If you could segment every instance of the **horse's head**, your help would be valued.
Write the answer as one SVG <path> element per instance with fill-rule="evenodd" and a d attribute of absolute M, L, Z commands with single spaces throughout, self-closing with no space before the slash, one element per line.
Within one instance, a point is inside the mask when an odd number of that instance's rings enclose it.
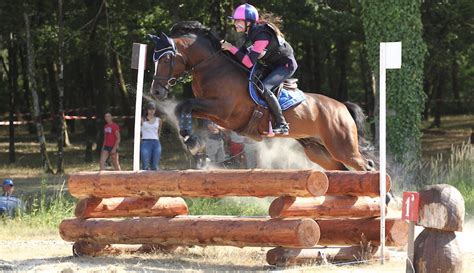
<path fill-rule="evenodd" d="M 148 36 L 154 44 L 153 60 L 155 65 L 155 70 L 150 91 L 153 96 L 161 100 L 166 98 L 171 88 L 177 83 L 177 79 L 185 72 L 185 64 L 183 59 L 177 49 L 174 41 L 163 33 L 158 36 L 149 34 Z"/>

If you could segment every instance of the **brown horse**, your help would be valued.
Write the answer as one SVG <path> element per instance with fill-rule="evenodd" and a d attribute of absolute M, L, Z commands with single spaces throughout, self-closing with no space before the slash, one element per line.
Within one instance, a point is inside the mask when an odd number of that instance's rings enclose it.
<path fill-rule="evenodd" d="M 192 87 L 195 98 L 185 100 L 177 106 L 177 114 L 180 121 L 180 132 L 189 148 L 192 146 L 191 117 L 208 119 L 223 127 L 241 133 L 248 129 L 248 125 L 257 106 L 251 99 L 248 92 L 248 72 L 220 50 L 220 41 L 198 22 L 181 22 L 172 27 L 170 39 L 163 33 L 159 36 L 150 36 L 155 44 L 154 60 L 155 64 L 155 73 L 150 92 L 159 99 L 165 98 L 169 90 L 184 73 L 190 72 L 193 78 Z M 306 99 L 300 104 L 285 111 L 284 115 L 291 127 L 290 134 L 282 137 L 294 138 L 302 145 L 307 156 L 310 160 L 328 170 L 346 170 L 350 168 L 356 170 L 373 170 L 373 162 L 365 158 L 361 153 L 360 145 L 365 118 L 359 106 L 351 103 L 344 104 L 333 99 L 319 94 L 305 93 Z M 267 113 L 255 127 L 261 135 L 250 135 L 257 139 L 268 131 L 269 116 Z"/>

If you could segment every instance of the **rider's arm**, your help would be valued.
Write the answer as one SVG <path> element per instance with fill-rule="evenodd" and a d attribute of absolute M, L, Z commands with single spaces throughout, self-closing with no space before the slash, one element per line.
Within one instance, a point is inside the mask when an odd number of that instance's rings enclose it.
<path fill-rule="evenodd" d="M 238 48 L 234 47 L 231 48 L 230 51 L 232 53 L 236 56 L 236 58 L 240 60 L 246 67 L 251 68 L 256 62 L 258 58 L 264 51 L 267 47 L 269 43 L 271 38 L 269 34 L 262 32 L 263 33 L 256 35 L 256 39 L 251 48 L 250 52 L 247 53 L 241 49 L 239 50 Z"/>

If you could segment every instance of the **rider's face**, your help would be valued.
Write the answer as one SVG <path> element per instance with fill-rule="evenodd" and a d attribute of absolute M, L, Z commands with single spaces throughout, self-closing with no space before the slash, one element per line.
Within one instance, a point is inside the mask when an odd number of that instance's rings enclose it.
<path fill-rule="evenodd" d="M 245 32 L 246 28 L 245 25 L 246 27 L 246 22 L 243 20 L 234 20 L 234 27 L 237 33 L 238 32 Z"/>

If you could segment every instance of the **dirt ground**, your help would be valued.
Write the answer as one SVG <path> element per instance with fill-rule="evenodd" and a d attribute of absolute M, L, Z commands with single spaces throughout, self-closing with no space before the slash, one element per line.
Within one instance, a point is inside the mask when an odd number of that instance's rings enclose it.
<path fill-rule="evenodd" d="M 173 254 L 149 254 L 123 255 L 115 257 L 73 257 L 72 252 L 72 243 L 62 241 L 58 235 L 52 234 L 45 236 L 37 235 L 28 240 L 17 238 L 13 235 L 10 239 L 0 238 L 0 272 L 60 272 L 64 273 L 81 272 L 176 272 L 189 271 L 193 272 L 238 271 L 305 272 L 328 272 L 332 273 L 347 272 L 359 273 L 376 272 L 405 272 L 405 258 L 406 252 L 402 249 L 389 248 L 391 259 L 383 265 L 376 261 L 367 264 L 349 265 L 311 265 L 286 268 L 280 268 L 267 265 L 265 258 L 266 251 L 270 248 L 203 247 L 195 247 L 184 249 Z M 457 233 L 457 239 L 463 251 L 463 262 L 464 272 L 473 272 L 474 262 L 474 220 L 465 224 L 465 231 Z M 417 234 L 423 228 L 417 227 Z"/>

